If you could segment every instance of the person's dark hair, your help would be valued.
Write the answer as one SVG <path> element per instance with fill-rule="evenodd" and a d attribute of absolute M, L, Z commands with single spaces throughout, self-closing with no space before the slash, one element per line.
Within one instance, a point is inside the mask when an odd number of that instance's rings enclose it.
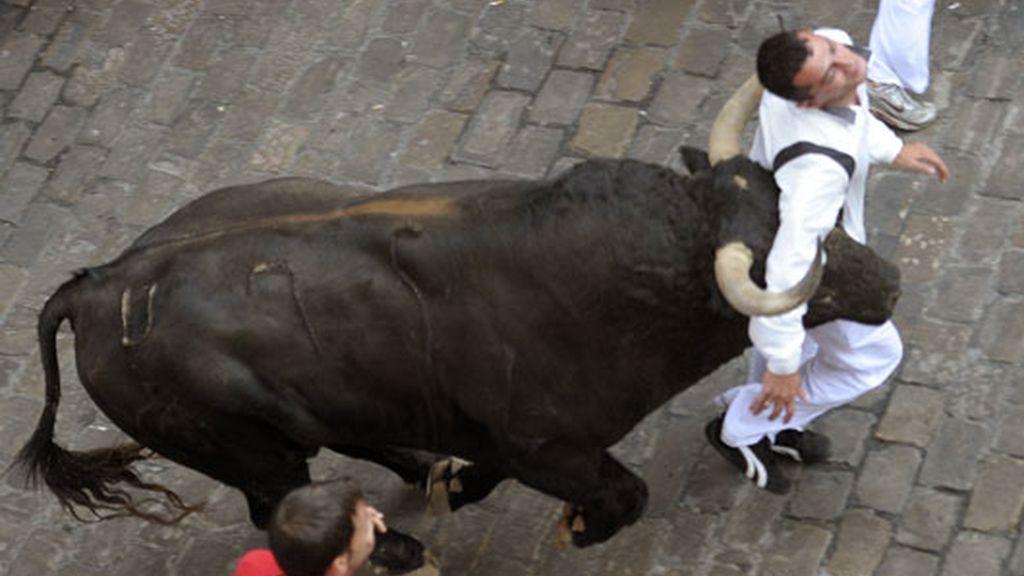
<path fill-rule="evenodd" d="M 335 558 L 348 550 L 354 532 L 353 519 L 357 504 L 363 498 L 360 489 L 353 483 L 347 480 L 333 480 L 309 484 L 292 491 L 279 503 L 268 528 L 269 545 L 277 562 L 288 576 L 323 576 Z"/>
<path fill-rule="evenodd" d="M 806 88 L 797 89 L 793 85 L 793 79 L 810 55 L 810 50 L 805 41 L 798 36 L 798 31 L 783 31 L 768 38 L 761 43 L 757 56 L 757 72 L 759 80 L 765 89 L 782 98 L 794 101 L 808 100 L 811 96 Z"/>

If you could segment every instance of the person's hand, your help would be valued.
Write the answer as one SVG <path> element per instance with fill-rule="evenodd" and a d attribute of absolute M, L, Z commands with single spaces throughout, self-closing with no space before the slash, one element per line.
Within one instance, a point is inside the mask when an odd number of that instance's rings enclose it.
<path fill-rule="evenodd" d="M 941 183 L 948 179 L 949 174 L 947 166 L 934 150 L 922 143 L 906 143 L 893 161 L 893 165 L 899 168 L 927 174 L 935 175 Z"/>
<path fill-rule="evenodd" d="M 761 414 L 770 404 L 773 408 L 768 420 L 774 420 L 785 410 L 783 421 L 787 423 L 792 419 L 795 409 L 795 401 L 797 397 L 809 402 L 809 398 L 801 384 L 800 372 L 778 375 L 766 370 L 762 379 L 762 387 L 761 391 L 751 404 L 750 409 L 755 415 Z"/>
<path fill-rule="evenodd" d="M 384 522 L 384 514 L 372 507 L 369 507 L 368 513 L 373 526 L 376 532 L 381 533 L 387 533 L 387 528 Z"/>

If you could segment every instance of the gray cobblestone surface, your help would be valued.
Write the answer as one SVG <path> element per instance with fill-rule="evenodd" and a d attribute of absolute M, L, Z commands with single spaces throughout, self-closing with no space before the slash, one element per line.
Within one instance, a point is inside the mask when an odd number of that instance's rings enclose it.
<path fill-rule="evenodd" d="M 674 148 L 682 142 L 703 145 L 715 110 L 752 69 L 753 50 L 782 14 L 790 25 L 838 24 L 865 42 L 877 0 L 0 0 L 0 466 L 5 467 L 30 433 L 42 408 L 43 388 L 35 339 L 35 316 L 47 295 L 74 269 L 111 259 L 144 229 L 205 190 L 282 175 L 309 175 L 380 190 L 403 183 L 507 176 L 544 177 L 591 156 L 633 157 L 679 167 Z M 314 460 L 315 477 L 342 472 L 356 476 L 397 526 L 420 536 L 441 559 L 444 574 L 543 575 L 1024 576 L 1024 447 L 1024 188 L 1016 171 L 1024 157 L 1021 89 L 1024 85 L 1024 6 L 1017 0 L 938 1 L 933 38 L 931 95 L 941 108 L 938 123 L 908 140 L 929 142 L 949 160 L 954 177 L 945 185 L 877 168 L 869 186 L 868 215 L 871 242 L 903 268 L 905 294 L 895 318 L 906 340 L 907 358 L 892 384 L 823 419 L 818 426 L 837 442 L 833 461 L 810 469 L 786 466 L 797 487 L 787 498 L 755 491 L 705 445 L 701 426 L 715 411 L 710 398 L 744 374 L 742 360 L 731 363 L 642 422 L 613 452 L 648 481 L 652 498 L 643 519 L 606 544 L 579 551 L 553 544 L 560 503 L 508 481 L 481 504 L 442 518 L 425 514 L 421 498 L 392 476 L 368 464 L 323 454 Z M 11 476 L 0 481 L 0 574 L 27 575 L 227 574 L 243 550 L 262 543 L 237 492 L 167 461 L 155 460 L 142 468 L 208 509 L 172 528 L 123 519 L 84 525 L 61 510 L 49 493 L 22 490 Z M 60 338 L 64 396 L 57 425 L 59 442 L 77 449 L 110 444 L 122 438 L 88 398 L 74 375 L 70 334 Z"/>

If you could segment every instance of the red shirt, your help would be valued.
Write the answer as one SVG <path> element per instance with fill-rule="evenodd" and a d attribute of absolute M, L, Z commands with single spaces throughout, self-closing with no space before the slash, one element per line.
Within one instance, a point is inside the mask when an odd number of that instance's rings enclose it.
<path fill-rule="evenodd" d="M 246 553 L 238 562 L 232 576 L 285 576 L 284 572 L 279 566 L 269 549 L 255 549 Z"/>

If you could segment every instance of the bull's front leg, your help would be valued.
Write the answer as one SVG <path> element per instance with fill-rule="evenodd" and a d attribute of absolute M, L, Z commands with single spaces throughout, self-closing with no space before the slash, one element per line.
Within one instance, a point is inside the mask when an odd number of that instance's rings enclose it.
<path fill-rule="evenodd" d="M 645 509 L 648 495 L 646 484 L 604 450 L 584 451 L 569 445 L 549 445 L 522 458 L 514 460 L 515 477 L 526 485 L 567 502 L 567 514 L 562 521 L 569 529 L 574 546 L 583 547 L 602 542 L 612 537 L 622 528 L 632 524 L 639 519 Z"/>

